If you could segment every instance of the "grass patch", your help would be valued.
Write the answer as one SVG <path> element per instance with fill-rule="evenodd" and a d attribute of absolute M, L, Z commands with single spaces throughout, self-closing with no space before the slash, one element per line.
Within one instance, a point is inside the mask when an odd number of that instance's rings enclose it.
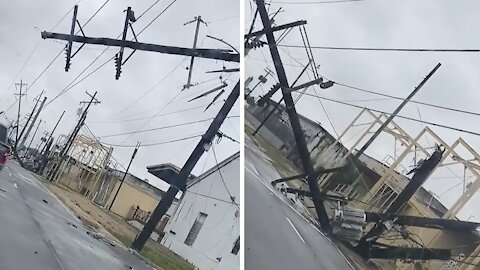
<path fill-rule="evenodd" d="M 152 263 L 167 270 L 193 270 L 194 266 L 173 253 L 167 253 L 161 252 L 155 249 L 145 246 L 140 253 L 142 256 L 146 258 Z M 130 246 L 133 241 L 130 237 L 116 232 L 111 232 L 116 238 L 126 246 Z"/>

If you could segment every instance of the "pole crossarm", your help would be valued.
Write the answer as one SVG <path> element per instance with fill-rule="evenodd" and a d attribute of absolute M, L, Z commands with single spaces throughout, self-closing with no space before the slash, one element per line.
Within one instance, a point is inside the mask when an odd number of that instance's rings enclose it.
<path fill-rule="evenodd" d="M 303 20 L 299 20 L 301 21 L 298 21 L 282 25 L 276 26 L 277 27 L 272 27 L 272 30 L 273 32 L 282 30 L 290 28 L 307 24 L 307 21 Z M 245 35 L 245 38 L 249 38 L 263 35 L 264 33 L 265 35 L 265 30 L 261 30 L 259 31 L 253 32 Z"/>
<path fill-rule="evenodd" d="M 115 47 L 127 47 L 135 50 L 148 51 L 169 54 L 189 56 L 233 62 L 240 62 L 240 55 L 235 53 L 231 53 L 231 50 L 215 49 L 193 49 L 180 47 L 159 45 L 155 44 L 130 41 L 124 41 L 116 39 L 107 38 L 87 37 L 75 35 L 72 36 L 65 34 L 43 31 L 40 36 L 44 39 L 54 39 L 68 41 L 72 40 L 74 42 L 98 45 L 103 45 Z"/>
<path fill-rule="evenodd" d="M 479 223 L 458 220 L 437 218 L 420 217 L 414 216 L 396 215 L 392 215 L 384 213 L 366 212 L 366 222 L 378 222 L 389 219 L 393 221 L 394 224 L 405 226 L 421 227 L 441 230 L 458 231 L 462 232 L 469 231 L 473 231 L 480 227 Z"/>

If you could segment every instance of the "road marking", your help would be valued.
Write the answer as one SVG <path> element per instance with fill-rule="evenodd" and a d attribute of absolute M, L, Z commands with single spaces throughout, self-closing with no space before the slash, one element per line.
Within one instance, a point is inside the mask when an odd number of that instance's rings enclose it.
<path fill-rule="evenodd" d="M 17 190 L 18 188 L 17 183 L 14 182 L 14 186 Z"/>
<path fill-rule="evenodd" d="M 299 232 L 293 224 L 288 217 L 285 217 L 298 236 L 305 245 L 306 242 L 305 241 Z"/>

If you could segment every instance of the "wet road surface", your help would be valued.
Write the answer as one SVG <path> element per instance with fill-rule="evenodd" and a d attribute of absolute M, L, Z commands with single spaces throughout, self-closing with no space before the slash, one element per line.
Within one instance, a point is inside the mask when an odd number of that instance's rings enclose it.
<path fill-rule="evenodd" d="M 346 270 L 353 269 L 336 247 L 313 225 L 301 214 L 302 208 L 293 202 L 271 186 L 270 181 L 281 178 L 269 162 L 267 157 L 250 142 L 248 136 L 244 136 L 246 140 L 245 160 L 245 269 L 250 270 L 260 269 L 265 270 L 297 269 L 308 270 L 333 270 L 337 269 Z"/>
<path fill-rule="evenodd" d="M 113 270 L 131 269 L 140 270 L 152 269 L 143 261 L 124 248 L 117 245 L 114 247 L 102 240 L 98 240 L 87 234 L 87 230 L 77 218 L 53 196 L 43 184 L 27 171 L 11 160 L 0 173 L 0 269 L 5 270 L 33 269 L 38 270 L 92 270 L 96 269 Z"/>

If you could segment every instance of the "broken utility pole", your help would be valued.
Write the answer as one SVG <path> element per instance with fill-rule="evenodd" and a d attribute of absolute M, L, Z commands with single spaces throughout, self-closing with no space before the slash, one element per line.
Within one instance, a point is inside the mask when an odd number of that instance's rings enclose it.
<path fill-rule="evenodd" d="M 44 39 L 55 39 L 68 41 L 66 49 L 66 64 L 65 71 L 69 70 L 71 60 L 80 50 L 85 44 L 104 45 L 114 47 L 120 47 L 120 51 L 115 55 L 116 79 L 120 78 L 121 66 L 125 64 L 136 50 L 157 52 L 161 53 L 206 58 L 227 61 L 240 62 L 240 57 L 238 53 L 234 53 L 230 50 L 216 49 L 194 49 L 145 43 L 138 42 L 137 37 L 133 29 L 131 22 L 135 22 L 136 20 L 130 7 L 128 7 L 123 31 L 122 39 L 98 38 L 84 36 L 83 28 L 79 27 L 83 35 L 81 36 L 74 35 L 76 25 L 80 25 L 77 19 L 78 5 L 75 5 L 70 34 L 63 34 L 43 31 L 40 36 Z M 124 48 L 130 48 L 134 51 L 123 61 L 123 54 Z M 135 41 L 130 41 L 126 40 L 128 26 L 129 26 L 134 37 Z M 72 50 L 73 42 L 83 43 L 76 52 L 72 54 Z"/>
<path fill-rule="evenodd" d="M 441 65 L 441 63 L 438 63 L 434 68 L 422 81 L 410 94 L 397 108 L 381 126 L 372 136 L 365 144 L 355 155 L 357 157 L 361 156 L 365 151 L 381 133 L 388 125 L 399 112 L 411 99 L 421 88 L 437 70 Z"/>
<path fill-rule="evenodd" d="M 257 6 L 264 28 L 263 31 L 265 33 L 278 78 L 282 89 L 282 93 L 293 131 L 300 158 L 306 175 L 306 178 L 315 208 L 320 224 L 325 231 L 329 233 L 331 232 L 331 226 L 329 220 L 321 195 L 317 180 L 317 175 L 310 158 L 310 154 L 308 150 L 304 135 L 294 103 L 291 92 L 286 89 L 289 85 L 288 81 L 276 43 L 273 33 L 270 19 L 266 10 L 264 0 L 256 0 Z"/>
<path fill-rule="evenodd" d="M 122 186 L 127 175 L 129 171 L 129 169 L 135 157 L 140 146 L 140 142 L 137 142 L 137 143 L 134 150 L 128 165 L 117 190 L 109 207 L 108 210 L 111 211 L 111 209 L 115 201 Z"/>
<path fill-rule="evenodd" d="M 390 220 L 396 217 L 414 194 L 433 172 L 442 159 L 443 154 L 445 150 L 438 146 L 437 147 L 431 156 L 419 167 L 415 169 L 415 174 L 404 189 L 402 191 L 386 210 L 387 218 L 379 220 L 370 231 L 367 232 L 360 240 L 356 248 L 357 252 L 365 258 L 384 258 L 384 254 L 389 254 L 388 258 L 393 259 L 404 259 L 413 258 L 425 260 L 436 259 L 440 258 L 447 259 L 450 257 L 450 250 L 430 250 L 432 253 L 424 253 L 420 252 L 425 248 L 419 249 L 411 249 L 399 247 L 378 247 L 379 243 L 376 242 L 387 229 L 386 223 L 390 223 Z M 381 256 L 376 253 L 383 248 L 383 252 Z"/>
<path fill-rule="evenodd" d="M 240 81 L 238 81 L 229 96 L 203 136 L 180 171 L 172 182 L 168 190 L 159 203 L 153 212 L 148 222 L 141 232 L 133 242 L 131 248 L 137 251 L 142 249 L 160 220 L 169 208 L 178 192 L 179 191 L 185 192 L 187 179 L 194 167 L 205 151 L 209 148 L 219 129 L 238 98 L 239 97 Z"/>
<path fill-rule="evenodd" d="M 91 96 L 91 100 L 87 102 L 80 102 L 80 104 L 84 103 L 88 104 L 86 108 L 83 112 L 77 124 L 72 132 L 68 138 L 66 143 L 62 149 L 59 155 L 60 160 L 58 165 L 54 168 L 52 174 L 51 172 L 49 180 L 53 182 L 58 177 L 60 168 L 62 167 L 68 153 L 75 139 L 81 128 L 84 124 L 88 111 L 89 108 L 92 103 L 95 104 L 99 104 L 100 102 L 95 97 L 97 93 L 96 91 L 92 97 L 87 91 L 87 94 Z"/>

